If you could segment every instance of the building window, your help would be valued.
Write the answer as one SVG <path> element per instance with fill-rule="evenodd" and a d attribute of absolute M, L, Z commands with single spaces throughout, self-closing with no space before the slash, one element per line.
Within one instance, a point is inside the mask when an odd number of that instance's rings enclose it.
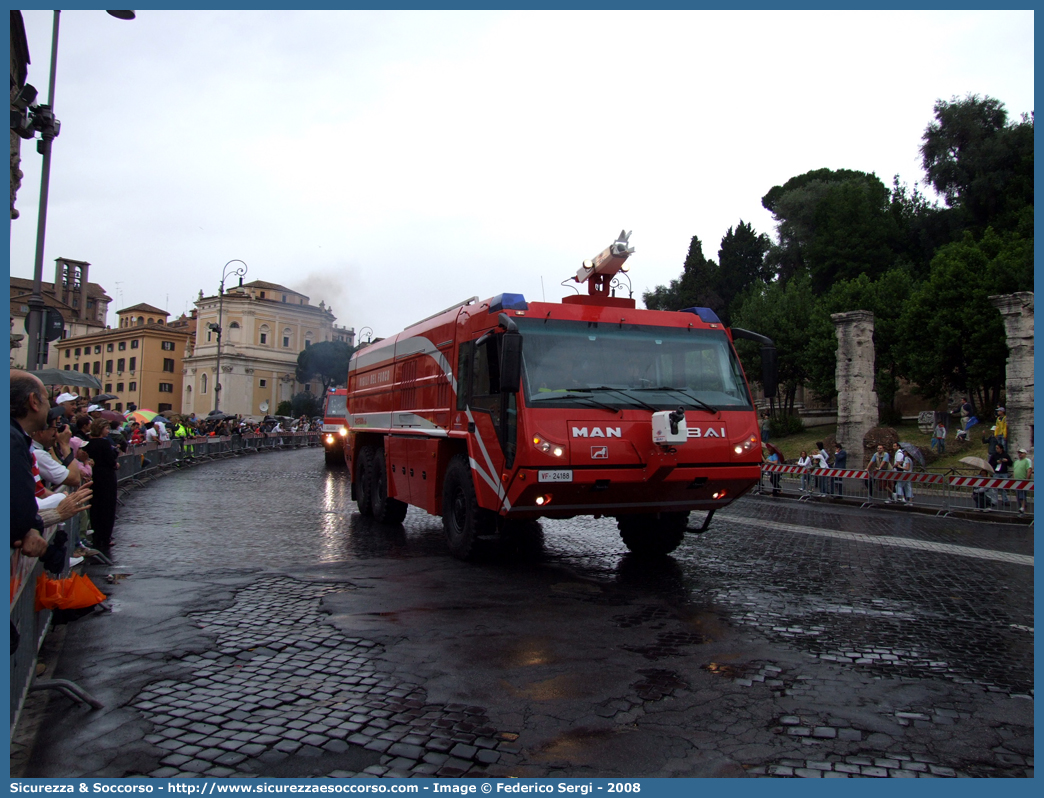
<path fill-rule="evenodd" d="M 75 364 L 73 364 L 73 366 L 72 370 L 75 371 L 79 371 L 79 364 L 77 363 Z"/>
<path fill-rule="evenodd" d="M 131 341 L 131 349 L 135 349 L 139 348 L 139 341 L 140 340 L 136 339 Z"/>
<path fill-rule="evenodd" d="M 159 385 L 159 392 L 173 393 L 174 387 L 172 383 L 161 382 Z"/>
<path fill-rule="evenodd" d="M 125 358 L 119 358 L 117 361 L 117 372 L 122 373 L 125 369 Z"/>
<path fill-rule="evenodd" d="M 289 348 L 290 346 L 290 337 L 285 335 L 283 337 L 283 347 L 285 348 Z"/>
<path fill-rule="evenodd" d="M 115 404 L 115 410 L 118 411 L 122 411 L 123 407 L 123 406 L 122 402 L 119 402 Z"/>
<path fill-rule="evenodd" d="M 129 361 L 129 368 L 132 373 L 136 370 L 136 357 L 131 357 Z"/>
<path fill-rule="evenodd" d="M 118 350 L 121 351 L 125 351 L 126 349 L 126 341 L 121 341 L 119 342 L 118 343 Z"/>
<path fill-rule="evenodd" d="M 80 357 L 81 353 L 81 348 L 78 347 L 74 349 L 75 357 Z"/>
<path fill-rule="evenodd" d="M 305 384 L 304 389 L 306 393 L 311 393 L 311 385 L 309 384 Z"/>
<path fill-rule="evenodd" d="M 101 345 L 95 345 L 94 350 L 94 354 L 100 354 L 101 352 Z"/>
<path fill-rule="evenodd" d="M 111 373 L 113 369 L 113 360 L 106 360 L 105 370 L 107 374 Z"/>
<path fill-rule="evenodd" d="M 106 347 L 106 351 L 109 352 L 113 352 L 114 348 L 112 343 L 108 343 Z"/>
<path fill-rule="evenodd" d="M 267 387 L 267 380 L 265 379 L 260 379 L 259 382 L 259 388 L 263 388 Z"/>
<path fill-rule="evenodd" d="M 172 409 L 172 404 L 168 403 L 159 403 L 158 408 L 158 412 L 161 413 Z"/>
<path fill-rule="evenodd" d="M 65 357 L 67 358 L 71 357 L 71 351 L 70 349 L 66 349 L 65 352 Z"/>
<path fill-rule="evenodd" d="M 211 342 L 212 338 L 212 332 L 208 327 L 207 334 L 207 342 Z"/>
<path fill-rule="evenodd" d="M 175 351 L 175 343 L 172 341 L 162 341 L 162 350 L 167 351 Z"/>
<path fill-rule="evenodd" d="M 130 382 L 128 385 L 128 390 L 132 392 L 137 390 L 137 383 L 135 382 Z"/>
<path fill-rule="evenodd" d="M 104 388 L 104 392 L 107 393 L 111 393 L 112 391 L 112 384 L 110 383 L 106 383 Z"/>
<path fill-rule="evenodd" d="M 93 374 L 99 374 L 100 372 L 101 362 L 96 360 L 93 364 Z"/>
<path fill-rule="evenodd" d="M 265 293 L 266 292 L 262 291 L 260 293 L 260 299 L 265 299 Z"/>
<path fill-rule="evenodd" d="M 124 390 L 124 383 L 120 382 L 119 381 L 116 385 L 116 392 L 121 394 Z"/>
<path fill-rule="evenodd" d="M 163 363 L 163 371 L 173 373 L 175 370 L 175 360 L 171 358 L 164 358 Z"/>
<path fill-rule="evenodd" d="M 282 302 L 285 303 L 287 302 L 287 297 L 286 295 L 282 295 Z"/>
<path fill-rule="evenodd" d="M 200 394 L 206 394 L 207 392 L 208 382 L 207 375 L 203 374 L 200 379 Z"/>

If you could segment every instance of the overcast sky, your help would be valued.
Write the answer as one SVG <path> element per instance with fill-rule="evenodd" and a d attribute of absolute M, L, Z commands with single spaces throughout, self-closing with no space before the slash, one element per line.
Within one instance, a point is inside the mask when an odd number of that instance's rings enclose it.
<path fill-rule="evenodd" d="M 742 219 L 772 235 L 774 224 L 759 200 L 771 187 L 817 167 L 859 169 L 913 185 L 923 179 L 917 148 L 936 99 L 984 93 L 1004 101 L 1012 118 L 1033 110 L 1033 12 L 419 12 L 139 11 L 136 21 L 119 21 L 99 11 L 62 12 L 55 105 L 62 127 L 52 158 L 44 279 L 53 281 L 55 257 L 90 261 L 90 278 L 113 296 L 113 309 L 146 302 L 177 315 L 190 309 L 200 290 L 215 295 L 226 261 L 239 258 L 249 265 L 248 277 L 283 284 L 332 306 L 339 323 L 385 336 L 462 299 L 514 292 L 555 301 L 571 291 L 559 285 L 624 229 L 632 230 L 634 296 L 678 276 L 693 234 L 715 260 L 722 235 Z M 32 277 L 41 161 L 31 142 L 23 146 L 23 179 L 11 239 L 11 274 Z M 52 12 L 27 10 L 24 14 L 32 62 L 28 79 L 46 100 Z"/>

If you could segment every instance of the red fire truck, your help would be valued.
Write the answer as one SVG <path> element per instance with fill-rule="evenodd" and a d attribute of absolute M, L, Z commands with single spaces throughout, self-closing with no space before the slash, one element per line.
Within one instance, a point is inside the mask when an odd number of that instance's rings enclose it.
<path fill-rule="evenodd" d="M 325 462 L 327 466 L 345 466 L 345 439 L 348 433 L 346 418 L 347 389 L 330 389 L 324 401 L 323 414 L 322 438 L 325 455 Z"/>
<path fill-rule="evenodd" d="M 657 556 L 675 550 L 686 531 L 703 532 L 714 512 L 748 491 L 760 478 L 761 450 L 757 414 L 732 338 L 747 337 L 761 342 L 765 394 L 775 396 L 775 349 L 770 339 L 747 331 L 726 328 L 709 308 L 669 312 L 637 309 L 634 299 L 613 296 L 611 287 L 632 251 L 623 232 L 616 242 L 578 270 L 575 283 L 588 283 L 588 293 L 568 296 L 559 303 L 529 302 L 520 294 L 503 294 L 481 302 L 475 296 L 354 354 L 349 365 L 346 456 L 359 513 L 390 523 L 402 522 L 409 504 L 442 517 L 451 553 L 466 560 L 513 521 L 586 515 L 615 517 L 624 543 L 633 552 Z M 701 529 L 687 528 L 691 510 L 708 511 Z"/>

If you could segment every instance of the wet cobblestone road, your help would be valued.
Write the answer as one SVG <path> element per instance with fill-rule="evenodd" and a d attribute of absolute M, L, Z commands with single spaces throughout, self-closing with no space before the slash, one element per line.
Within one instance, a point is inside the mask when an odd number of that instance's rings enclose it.
<path fill-rule="evenodd" d="M 461 564 L 447 555 L 439 519 L 411 510 L 403 526 L 378 526 L 355 514 L 344 471 L 325 472 L 320 450 L 255 455 L 174 474 L 129 494 L 116 526 L 116 569 L 92 566 L 89 573 L 111 596 L 112 613 L 99 612 L 68 626 L 55 677 L 73 679 L 106 703 L 93 713 L 59 695 L 33 694 L 40 732 L 13 774 L 35 776 L 669 776 L 921 777 L 1033 775 L 1033 534 L 1024 528 L 757 498 L 744 499 L 716 517 L 709 533 L 689 537 L 673 557 L 646 563 L 627 553 L 611 520 L 546 521 L 476 564 Z M 111 585 L 103 580 L 111 570 L 130 574 Z"/>

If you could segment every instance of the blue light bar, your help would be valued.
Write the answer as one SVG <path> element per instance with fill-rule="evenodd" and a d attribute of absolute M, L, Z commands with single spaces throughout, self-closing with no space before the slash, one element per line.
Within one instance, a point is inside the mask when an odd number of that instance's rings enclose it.
<path fill-rule="evenodd" d="M 504 293 L 497 296 L 491 300 L 489 312 L 491 313 L 500 312 L 506 310 L 528 310 L 528 304 L 522 294 L 510 293 Z"/>
<path fill-rule="evenodd" d="M 704 307 L 692 307 L 683 309 L 681 312 L 689 312 L 698 315 L 701 320 L 707 323 L 722 323 L 716 314 L 712 309 Z"/>

